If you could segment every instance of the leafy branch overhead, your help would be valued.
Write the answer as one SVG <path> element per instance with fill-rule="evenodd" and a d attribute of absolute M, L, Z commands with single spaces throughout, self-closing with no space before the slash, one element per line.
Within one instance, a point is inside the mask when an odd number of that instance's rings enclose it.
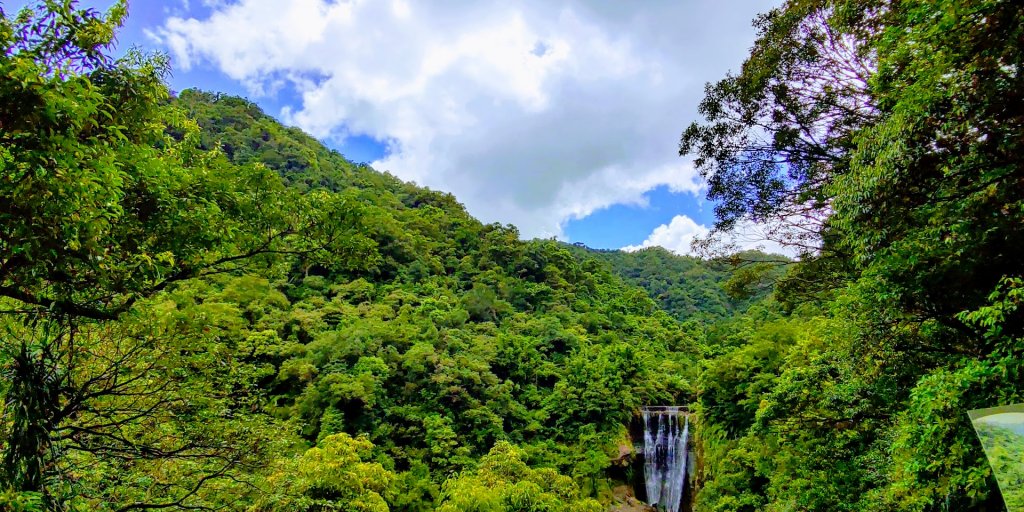
<path fill-rule="evenodd" d="M 239 269 L 239 264 L 263 255 L 289 255 L 334 261 L 328 264 L 350 266 L 355 258 L 370 266 L 372 242 L 361 236 L 361 209 L 354 201 L 323 193 L 301 193 L 285 186 L 276 174 L 260 165 L 233 166 L 219 153 L 200 151 L 199 128 L 180 107 L 170 103 L 163 79 L 168 71 L 166 57 L 131 54 L 115 62 L 102 54 L 125 12 L 120 4 L 106 17 L 65 6 L 37 14 L 28 10 L 13 21 L 5 19 L 3 73 L 0 100 L 15 107 L 0 114 L 3 184 L 0 212 L 5 228 L 0 239 L 0 295 L 60 313 L 110 320 L 128 309 L 136 300 L 184 279 Z"/>

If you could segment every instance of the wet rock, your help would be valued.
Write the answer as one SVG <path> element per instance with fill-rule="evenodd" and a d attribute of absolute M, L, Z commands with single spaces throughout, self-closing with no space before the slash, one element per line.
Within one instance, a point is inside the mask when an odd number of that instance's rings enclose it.
<path fill-rule="evenodd" d="M 625 467 L 631 465 L 635 454 L 633 445 L 631 441 L 627 440 L 618 444 L 618 455 L 610 462 L 614 465 Z"/>
<path fill-rule="evenodd" d="M 633 488 L 627 485 L 623 485 L 613 488 L 614 502 L 608 512 L 656 512 L 654 508 L 636 499 Z"/>

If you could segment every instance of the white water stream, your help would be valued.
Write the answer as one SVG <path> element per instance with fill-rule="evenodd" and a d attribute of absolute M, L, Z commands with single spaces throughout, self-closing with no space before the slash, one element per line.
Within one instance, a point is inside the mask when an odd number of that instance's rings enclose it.
<path fill-rule="evenodd" d="M 688 416 L 680 417 L 681 408 L 673 406 L 647 407 L 642 410 L 644 425 L 644 452 L 645 479 L 648 503 L 667 512 L 679 512 L 687 470 L 687 445 L 689 434 Z"/>

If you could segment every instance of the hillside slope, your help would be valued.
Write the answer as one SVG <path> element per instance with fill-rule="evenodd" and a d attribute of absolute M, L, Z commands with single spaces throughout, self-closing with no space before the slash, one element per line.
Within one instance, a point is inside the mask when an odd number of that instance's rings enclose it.
<path fill-rule="evenodd" d="M 358 205 L 357 223 L 372 249 L 356 263 L 330 266 L 297 258 L 274 272 L 223 277 L 191 286 L 205 308 L 217 303 L 224 337 L 237 339 L 239 347 L 258 336 L 261 347 L 245 356 L 264 375 L 254 382 L 261 390 L 261 408 L 277 420 L 295 425 L 308 444 L 337 433 L 366 437 L 374 445 L 372 457 L 394 473 L 392 510 L 428 509 L 441 495 L 440 486 L 450 475 L 469 470 L 498 442 L 518 444 L 527 463 L 555 468 L 588 484 L 582 493 L 597 496 L 608 489 L 603 473 L 636 410 L 644 404 L 690 401 L 698 348 L 641 289 L 628 285 L 593 259 L 576 255 L 554 241 L 522 241 L 513 227 L 482 224 L 471 218 L 452 196 L 426 190 L 350 162 L 298 131 L 282 127 L 246 100 L 185 90 L 175 102 L 201 124 L 203 149 L 218 149 L 235 165 L 261 164 L 280 173 L 290 186 L 310 190 L 326 188 Z"/>
<path fill-rule="evenodd" d="M 598 250 L 576 246 L 567 246 L 578 258 L 593 258 L 607 263 L 612 271 L 627 282 L 645 289 L 650 297 L 658 303 L 659 307 L 680 321 L 691 320 L 711 322 L 741 313 L 752 305 L 765 299 L 771 292 L 773 285 L 785 273 L 789 259 L 756 251 L 748 251 L 734 255 L 731 261 L 708 260 L 691 256 L 678 255 L 658 246 L 633 252 L 609 250 Z M 757 262 L 772 262 L 763 265 Z"/>

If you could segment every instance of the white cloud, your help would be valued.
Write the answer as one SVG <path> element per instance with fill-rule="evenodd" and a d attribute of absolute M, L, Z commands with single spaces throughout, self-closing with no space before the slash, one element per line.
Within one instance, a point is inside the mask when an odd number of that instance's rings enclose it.
<path fill-rule="evenodd" d="M 692 245 L 695 239 L 705 236 L 709 233 L 709 229 L 697 223 L 689 217 L 684 215 L 676 215 L 669 224 L 663 224 L 654 229 L 648 238 L 639 245 L 622 247 L 622 250 L 631 252 L 650 247 L 659 246 L 678 254 L 693 254 Z"/>
<path fill-rule="evenodd" d="M 660 185 L 697 194 L 702 186 L 694 169 L 676 155 L 679 133 L 693 117 L 705 83 L 737 68 L 754 36 L 750 21 L 756 12 L 771 6 L 751 0 L 736 2 L 663 0 L 598 4 L 581 0 L 468 3 L 349 0 L 238 0 L 232 3 L 210 2 L 212 13 L 203 19 L 172 18 L 151 34 L 169 49 L 178 67 L 211 65 L 244 84 L 253 95 L 270 94 L 287 85 L 301 93 L 302 104 L 278 113 L 287 121 L 325 139 L 361 134 L 388 141 L 391 152 L 374 166 L 408 180 L 453 193 L 481 220 L 517 224 L 525 236 L 561 236 L 564 222 L 615 204 L 643 204 L 643 193 Z"/>
<path fill-rule="evenodd" d="M 709 227 L 699 224 L 686 215 L 677 215 L 667 224 L 663 224 L 655 228 L 641 244 L 622 247 L 621 250 L 630 252 L 656 246 L 662 247 L 679 255 L 695 255 L 700 253 L 693 246 L 694 240 L 706 238 L 712 232 Z M 759 250 L 766 253 L 797 257 L 800 251 L 799 247 L 780 243 L 779 239 L 788 235 L 782 231 L 748 221 L 738 224 L 734 230 L 727 234 L 722 234 L 720 242 L 715 245 L 728 253 L 745 250 Z"/>

